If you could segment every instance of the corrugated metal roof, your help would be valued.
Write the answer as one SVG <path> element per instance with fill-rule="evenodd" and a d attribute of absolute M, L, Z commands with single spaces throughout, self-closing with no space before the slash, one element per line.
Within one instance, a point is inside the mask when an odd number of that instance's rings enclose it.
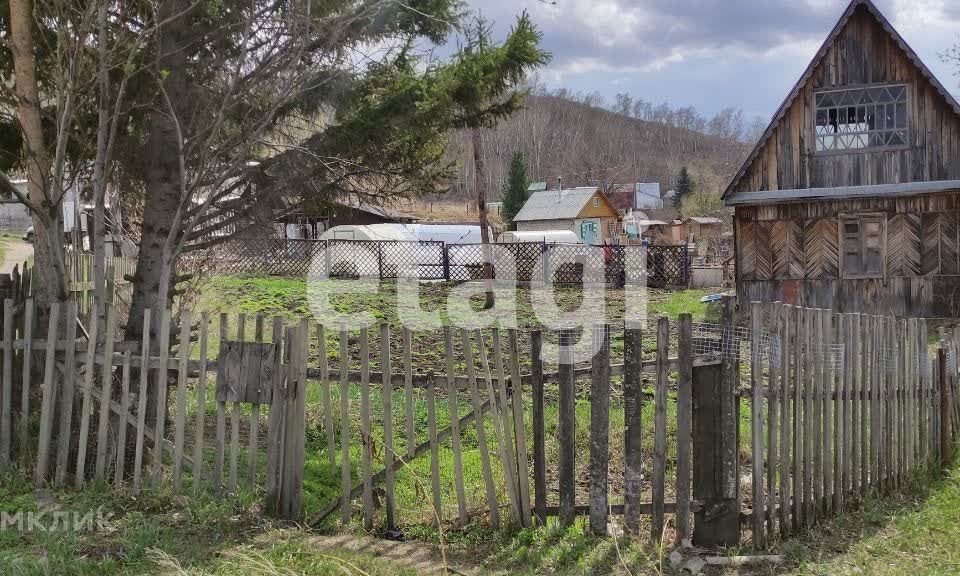
<path fill-rule="evenodd" d="M 960 191 L 960 180 L 937 181 L 843 187 L 800 189 L 769 191 L 741 192 L 726 200 L 728 205 L 773 204 L 815 200 L 826 200 L 865 197 L 886 197 L 909 196 L 950 191 Z"/>
<path fill-rule="evenodd" d="M 690 217 L 686 219 L 702 225 L 719 225 L 723 223 L 720 219 L 712 217 Z"/>
<path fill-rule="evenodd" d="M 539 191 L 532 194 L 518 214 L 514 217 L 514 222 L 561 219 L 573 219 L 580 213 L 586 203 L 597 191 L 598 187 L 584 187 L 572 189 Z"/>

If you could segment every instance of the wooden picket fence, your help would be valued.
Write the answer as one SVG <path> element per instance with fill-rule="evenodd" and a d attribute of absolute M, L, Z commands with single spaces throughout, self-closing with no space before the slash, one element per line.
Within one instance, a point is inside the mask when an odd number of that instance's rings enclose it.
<path fill-rule="evenodd" d="M 199 342 L 199 355 L 191 359 L 192 316 L 188 311 L 181 314 L 175 352 L 171 352 L 171 332 L 174 322 L 170 310 L 163 311 L 159 324 L 159 343 L 151 346 L 151 310 L 145 310 L 142 341 L 116 341 L 118 311 L 112 305 L 106 308 L 106 332 L 99 348 L 95 322 L 91 324 L 89 338 L 78 337 L 78 302 L 52 303 L 43 339 L 31 298 L 17 306 L 11 298 L 4 301 L 0 390 L 0 474 L 15 466 L 32 475 L 37 486 L 64 486 L 71 481 L 78 490 L 91 481 L 111 483 L 118 488 L 127 486 L 136 494 L 146 485 L 154 489 L 169 481 L 175 491 L 184 491 L 185 472 L 190 472 L 194 492 L 205 486 L 219 492 L 237 490 L 241 413 L 231 389 L 238 387 L 238 378 L 250 372 L 254 390 L 268 389 L 269 429 L 266 444 L 258 446 L 259 434 L 251 434 L 248 449 L 251 488 L 261 453 L 268 457 L 265 479 L 267 506 L 282 517 L 297 519 L 302 505 L 303 411 L 306 382 L 306 321 L 295 327 L 285 327 L 279 318 L 273 320 L 271 344 L 263 345 L 263 316 L 256 317 L 255 343 L 263 347 L 239 358 L 222 356 L 214 362 L 207 358 L 209 317 L 203 312 L 195 329 Z M 212 448 L 215 454 L 213 465 L 207 470 L 204 426 L 208 374 L 217 374 L 217 439 Z M 227 315 L 220 316 L 221 350 L 245 346 L 245 316 L 238 316 L 236 342 L 227 340 Z M 198 406 L 193 424 L 186 420 L 188 381 L 195 389 Z M 234 399 L 230 443 L 226 439 L 226 408 Z M 255 432 L 259 419 L 259 402 L 249 424 Z M 153 388 L 156 406 L 148 406 L 148 395 L 140 392 Z M 269 349 L 269 366 L 261 367 L 261 353 Z M 168 407 L 168 391 L 176 390 L 176 404 Z M 192 447 L 186 443 L 186 431 L 193 427 Z"/>
<path fill-rule="evenodd" d="M 839 514 L 869 494 L 885 494 L 910 485 L 918 477 L 914 472 L 950 461 L 959 421 L 957 358 L 960 330 L 949 336 L 942 330 L 934 355 L 930 353 L 926 320 L 841 313 L 781 305 L 751 304 L 752 331 L 750 386 L 752 429 L 752 527 L 755 546 L 763 547 L 777 535 L 788 536 L 825 517 Z M 768 350 L 759 344 L 762 333 L 770 334 Z"/>

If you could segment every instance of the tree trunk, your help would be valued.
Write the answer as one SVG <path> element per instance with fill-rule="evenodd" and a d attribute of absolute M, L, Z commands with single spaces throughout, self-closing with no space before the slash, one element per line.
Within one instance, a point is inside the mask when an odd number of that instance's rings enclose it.
<path fill-rule="evenodd" d="M 101 1 L 98 7 L 98 85 L 99 89 L 97 141 L 93 180 L 95 198 L 94 215 L 94 272 L 93 276 L 94 286 L 95 321 L 97 325 L 98 340 L 102 342 L 105 335 L 105 299 L 106 289 L 105 274 L 106 270 L 105 253 L 105 200 L 107 184 L 107 157 L 110 126 L 110 83 L 108 66 L 107 29 L 107 2 Z"/>
<path fill-rule="evenodd" d="M 486 203 L 486 193 L 482 183 L 482 173 L 483 165 L 480 134 L 479 129 L 473 129 L 471 133 L 475 167 L 474 173 L 477 196 L 477 202 L 481 232 L 481 241 L 483 253 L 483 274 L 485 286 L 485 309 L 493 308 L 494 304 L 492 256 L 490 244 L 487 208 Z"/>
<path fill-rule="evenodd" d="M 28 194 L 34 226 L 35 239 L 34 276 L 32 287 L 34 297 L 42 309 L 47 308 L 50 302 L 67 299 L 67 290 L 63 246 L 63 221 L 59 203 L 55 204 L 50 201 L 47 192 L 50 180 L 51 162 L 44 139 L 40 108 L 40 99 L 32 33 L 33 23 L 32 0 L 10 0 L 11 48 L 14 56 L 15 88 L 18 101 L 17 112 L 26 152 Z"/>

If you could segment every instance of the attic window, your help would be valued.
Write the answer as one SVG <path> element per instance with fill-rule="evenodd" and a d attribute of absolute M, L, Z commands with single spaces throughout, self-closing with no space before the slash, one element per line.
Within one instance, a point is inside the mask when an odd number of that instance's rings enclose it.
<path fill-rule="evenodd" d="M 593 206 L 595 207 L 599 207 L 600 205 L 600 201 L 599 197 L 594 197 L 593 200 Z"/>
<path fill-rule="evenodd" d="M 891 85 L 819 92 L 815 93 L 816 111 L 816 151 L 822 152 L 904 147 L 908 142 L 908 91 L 906 85 Z"/>

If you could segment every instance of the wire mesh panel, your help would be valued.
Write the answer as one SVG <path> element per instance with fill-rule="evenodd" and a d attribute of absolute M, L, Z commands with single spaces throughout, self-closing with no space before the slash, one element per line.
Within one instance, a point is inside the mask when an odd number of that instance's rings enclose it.
<path fill-rule="evenodd" d="M 689 259 L 687 246 L 648 246 L 647 251 L 648 256 L 647 269 L 648 286 L 655 287 L 673 287 L 684 286 L 688 285 Z"/>
<path fill-rule="evenodd" d="M 427 280 L 445 280 L 444 249 L 444 242 L 377 241 L 379 276 L 384 279 L 407 278 L 417 278 Z"/>
<path fill-rule="evenodd" d="M 446 246 L 448 265 L 448 279 L 454 281 L 463 281 L 483 279 L 484 247 L 479 244 L 450 244 Z M 493 247 L 491 244 L 491 252 Z"/>
<path fill-rule="evenodd" d="M 320 240 L 290 239 L 278 238 L 236 238 L 215 248 L 215 257 L 210 259 L 209 263 L 222 273 L 247 274 L 260 274 L 274 276 L 306 276 L 314 258 L 324 250 L 327 242 Z"/>

